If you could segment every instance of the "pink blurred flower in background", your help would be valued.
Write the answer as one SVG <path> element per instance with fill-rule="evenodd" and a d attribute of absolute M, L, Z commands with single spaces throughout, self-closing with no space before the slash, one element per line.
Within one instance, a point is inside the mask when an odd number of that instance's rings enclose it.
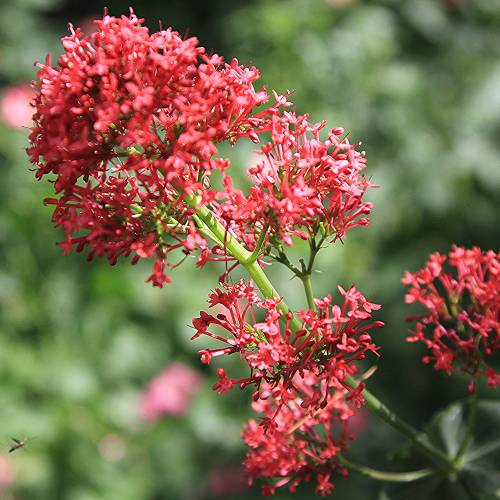
<path fill-rule="evenodd" d="M 10 127 L 20 129 L 31 126 L 32 122 L 32 116 L 34 111 L 30 104 L 31 101 L 34 97 L 34 90 L 27 84 L 19 84 L 8 87 L 3 91 L 0 102 L 0 114 L 3 121 Z"/>
<path fill-rule="evenodd" d="M 190 405 L 193 395 L 200 389 L 201 383 L 201 377 L 199 373 L 188 366 L 181 363 L 173 363 L 158 375 L 151 380 L 141 399 L 139 406 L 139 414 L 141 418 L 146 421 L 155 421 L 166 415 L 171 415 L 178 416 L 186 413 Z"/>
<path fill-rule="evenodd" d="M 8 460 L 5 456 L 0 455 L 0 494 L 6 491 L 12 484 L 14 480 L 14 474 L 11 466 Z"/>

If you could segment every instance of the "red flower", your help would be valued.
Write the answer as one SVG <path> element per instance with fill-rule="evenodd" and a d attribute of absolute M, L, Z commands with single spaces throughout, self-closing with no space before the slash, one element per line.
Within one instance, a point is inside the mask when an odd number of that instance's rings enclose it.
<path fill-rule="evenodd" d="M 304 310 L 297 315 L 302 321 L 302 328 L 295 332 L 289 326 L 291 315 L 283 317 L 278 309 L 279 299 L 260 300 L 252 285 L 241 280 L 233 285 L 225 284 L 209 296 L 210 306 L 219 306 L 225 311 L 214 316 L 205 312 L 192 321 L 197 333 L 192 337 L 208 336 L 222 343 L 222 348 L 199 350 L 202 362 L 208 364 L 214 357 L 238 353 L 249 367 L 248 377 L 240 379 L 229 379 L 223 370 L 219 369 L 219 380 L 213 388 L 223 393 L 237 384 L 241 389 L 249 385 L 255 386 L 254 400 L 265 400 L 271 396 L 283 405 L 296 398 L 298 389 L 295 384 L 304 372 L 309 372 L 317 378 L 317 390 L 309 395 L 301 395 L 303 410 L 311 414 L 325 406 L 332 390 L 346 390 L 354 406 L 364 402 L 361 394 L 346 385 L 345 378 L 356 371 L 355 361 L 363 359 L 368 351 L 377 354 L 377 348 L 372 341 L 369 330 L 382 326 L 381 322 L 371 320 L 371 312 L 381 307 L 367 301 L 361 293 L 352 286 L 348 291 L 338 288 L 345 301 L 341 306 L 333 305 L 331 295 L 317 302 L 318 311 Z M 264 320 L 258 321 L 259 309 L 265 312 Z M 211 332 L 214 325 L 216 332 Z"/>
<path fill-rule="evenodd" d="M 182 39 L 179 34 L 169 29 L 151 35 L 132 12 L 130 17 L 115 18 L 107 15 L 97 23 L 98 29 L 87 36 L 71 27 L 71 35 L 62 39 L 64 53 L 53 68 L 50 57 L 40 67 L 36 88 L 34 123 L 30 136 L 31 146 L 28 151 L 40 178 L 51 175 L 58 196 L 46 202 L 55 205 L 54 223 L 65 228 L 66 240 L 62 245 L 65 251 L 89 249 L 89 255 L 105 255 L 112 264 L 121 256 L 133 255 L 132 262 L 152 256 L 157 262 L 150 281 L 159 286 L 168 281 L 164 271 L 168 254 L 178 248 L 186 254 L 206 246 L 190 217 L 192 212 L 183 201 L 186 196 L 197 193 L 203 203 L 214 199 L 216 192 L 208 187 L 208 179 L 214 171 L 224 171 L 230 163 L 226 158 L 217 158 L 218 144 L 223 141 L 235 142 L 246 135 L 255 141 L 268 126 L 269 114 L 275 112 L 279 104 L 253 112 L 269 99 L 265 90 L 256 91 L 252 84 L 260 77 L 257 69 L 240 66 L 236 60 L 227 65 L 219 55 L 208 56 L 195 38 Z"/>
<path fill-rule="evenodd" d="M 223 394 L 227 392 L 232 388 L 233 382 L 233 381 L 228 378 L 223 368 L 219 368 L 218 371 L 219 381 L 214 384 L 213 386 L 213 390 L 216 390 L 219 394 Z"/>
<path fill-rule="evenodd" d="M 454 246 L 448 256 L 437 253 L 431 254 L 423 269 L 414 274 L 407 272 L 402 281 L 409 289 L 404 300 L 409 304 L 418 302 L 426 308 L 427 312 L 409 319 L 417 319 L 414 335 L 406 339 L 411 342 L 421 341 L 430 350 L 430 354 L 423 357 L 423 363 L 433 363 L 435 369 L 451 375 L 453 370 L 471 374 L 471 381 L 468 387 L 473 392 L 478 376 L 486 376 L 488 385 L 495 387 L 500 386 L 500 374 L 486 364 L 500 349 L 500 255 L 492 251 L 482 251 L 477 247 L 470 249 Z"/>
<path fill-rule="evenodd" d="M 340 239 L 354 226 L 367 226 L 372 204 L 362 200 L 366 190 L 371 186 L 362 173 L 367 164 L 363 153 L 356 150 L 356 145 L 351 145 L 346 137 L 341 139 L 342 129 L 333 129 L 324 142 L 318 135 L 327 122 L 312 124 L 308 122 L 307 117 L 286 112 L 282 115 L 274 114 L 271 121 L 271 141 L 261 147 L 262 160 L 248 171 L 255 183 L 247 197 L 227 184 L 228 200 L 219 207 L 220 216 L 236 223 L 236 231 L 249 241 L 255 240 L 253 233 L 266 224 L 271 225 L 268 237 L 269 242 L 281 240 L 290 245 L 292 234 L 306 240 L 320 231 L 322 235 Z"/>
<path fill-rule="evenodd" d="M 365 167 L 364 155 L 342 135 L 344 129 L 334 128 L 323 141 L 318 136 L 325 123 L 310 124 L 305 116 L 282 111 L 291 104 L 286 97 L 272 92 L 274 103 L 268 105 L 269 94 L 252 86 L 259 77 L 258 69 L 239 65 L 234 58 L 229 65 L 218 55 L 208 56 L 195 38 L 184 39 L 170 29 L 151 34 L 132 12 L 129 17 L 117 18 L 105 15 L 88 37 L 70 27 L 71 35 L 62 39 L 64 53 L 53 67 L 50 56 L 40 68 L 36 85 L 34 124 L 31 130 L 29 154 L 37 169 L 36 178 L 48 176 L 53 179 L 56 196 L 47 200 L 54 208 L 53 223 L 64 228 L 66 239 L 61 244 L 65 252 L 89 250 L 89 257 L 104 255 L 113 265 L 120 256 L 131 257 L 132 264 L 143 258 L 153 258 L 155 262 L 150 280 L 156 287 L 170 281 L 164 271 L 171 263 L 170 254 L 177 249 L 185 255 L 200 251 L 199 266 L 210 260 L 231 262 L 221 282 L 238 263 L 221 241 L 211 248 L 199 233 L 199 222 L 190 206 L 195 195 L 198 203 L 207 205 L 231 233 L 241 239 L 252 250 L 265 227 L 269 229 L 263 241 L 281 248 L 281 241 L 291 245 L 291 235 L 303 238 L 342 238 L 351 227 L 367 224 L 372 205 L 362 199 L 370 184 L 362 173 Z M 254 181 L 248 195 L 236 189 L 228 172 L 229 160 L 218 156 L 218 144 L 224 141 L 234 144 L 244 136 L 257 143 L 263 132 L 270 132 L 271 141 L 261 147 L 262 161 L 248 170 Z M 222 178 L 222 188 L 218 190 L 211 187 L 211 177 L 216 173 Z"/>
<path fill-rule="evenodd" d="M 317 376 L 311 371 L 305 371 L 301 374 L 296 374 L 294 382 L 295 395 L 284 402 L 279 394 L 264 401 L 260 400 L 253 404 L 255 410 L 260 413 L 268 420 L 272 420 L 275 424 L 266 429 L 254 420 L 248 422 L 243 433 L 244 439 L 250 448 L 244 464 L 252 480 L 257 477 L 275 481 L 263 486 L 263 494 L 273 496 L 275 489 L 287 485 L 293 493 L 300 482 L 317 481 L 316 492 L 324 496 L 329 494 L 334 486 L 331 478 L 337 471 L 345 476 L 346 470 L 339 465 L 337 456 L 347 445 L 347 421 L 357 413 L 357 409 L 349 402 L 347 389 L 340 387 L 326 395 L 323 404 L 312 413 L 308 410 L 307 401 L 316 397 L 318 393 L 324 391 L 325 379 Z"/>

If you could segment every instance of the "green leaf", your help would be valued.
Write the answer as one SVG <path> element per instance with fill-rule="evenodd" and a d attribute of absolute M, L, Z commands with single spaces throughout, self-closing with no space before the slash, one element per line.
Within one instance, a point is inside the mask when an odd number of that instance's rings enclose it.
<path fill-rule="evenodd" d="M 493 500 L 500 499 L 500 401 L 482 401 L 478 403 L 472 436 L 463 454 L 461 467 L 459 471 L 446 474 L 442 473 L 407 484 L 387 487 L 380 493 L 379 500 L 404 500 L 412 498 L 420 500 Z M 456 457 L 466 433 L 469 410 L 468 402 L 460 402 L 451 405 L 434 416 L 426 430 L 430 440 L 436 445 L 441 447 L 451 457 Z M 414 449 L 410 448 L 404 455 L 406 460 L 421 463 L 421 458 Z"/>

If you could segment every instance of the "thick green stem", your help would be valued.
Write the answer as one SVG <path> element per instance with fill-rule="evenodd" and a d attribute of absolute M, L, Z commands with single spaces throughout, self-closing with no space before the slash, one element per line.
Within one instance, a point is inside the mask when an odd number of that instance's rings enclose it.
<path fill-rule="evenodd" d="M 281 298 L 257 261 L 252 259 L 252 254 L 239 243 L 214 216 L 206 206 L 198 206 L 198 200 L 193 196 L 187 196 L 186 201 L 196 212 L 196 216 L 207 226 L 209 233 L 213 235 L 217 243 L 224 245 L 228 253 L 238 260 L 246 269 L 264 296 L 268 298 Z M 366 389 L 362 391 L 368 408 L 394 428 L 409 439 L 420 452 L 431 460 L 442 470 L 448 472 L 456 470 L 456 465 L 452 459 L 429 442 L 426 435 L 418 431 L 399 417 Z M 294 315 L 289 326 L 296 331 L 301 328 L 301 323 Z M 313 297 L 312 290 L 306 279 L 305 286 L 309 304 Z M 282 299 L 278 307 L 285 314 L 291 312 Z M 351 377 L 347 377 L 346 382 L 355 389 L 359 383 Z"/>
<path fill-rule="evenodd" d="M 312 287 L 311 276 L 310 274 L 307 274 L 301 277 L 301 278 L 304 288 L 307 300 L 308 305 L 311 310 L 314 310 L 316 307 L 314 300 L 314 296 Z"/>
<path fill-rule="evenodd" d="M 349 469 L 376 480 L 388 482 L 411 482 L 431 475 L 436 472 L 431 469 L 424 469 L 408 472 L 389 472 L 381 471 L 355 463 L 347 459 L 343 455 L 338 455 L 338 457 L 340 464 Z"/>
<path fill-rule="evenodd" d="M 452 459 L 439 449 L 430 443 L 426 435 L 415 428 L 403 420 L 365 388 L 362 392 L 366 402 L 366 406 L 370 409 L 370 411 L 378 416 L 383 420 L 409 439 L 420 452 L 431 460 L 441 469 L 448 471 L 454 470 L 454 465 Z M 349 375 L 346 379 L 346 383 L 353 388 L 358 388 L 359 382 Z"/>
<path fill-rule="evenodd" d="M 200 219 L 195 213 L 192 217 L 195 222 L 197 226 L 198 231 L 205 237 L 211 239 L 215 242 L 220 245 L 223 245 L 223 242 L 219 241 L 218 239 L 208 228 Z"/>
<path fill-rule="evenodd" d="M 191 208 L 195 209 L 197 218 L 205 224 L 210 232 L 216 238 L 215 241 L 225 247 L 228 253 L 239 261 L 241 265 L 245 268 L 252 278 L 254 282 L 266 298 L 281 298 L 257 261 L 253 259 L 253 255 L 236 240 L 216 218 L 206 206 L 198 206 L 197 199 L 193 196 L 185 198 Z M 301 328 L 301 323 L 294 315 L 289 325 L 292 329 L 297 330 Z M 287 306 L 282 299 L 278 306 L 279 310 L 285 315 L 292 311 Z"/>

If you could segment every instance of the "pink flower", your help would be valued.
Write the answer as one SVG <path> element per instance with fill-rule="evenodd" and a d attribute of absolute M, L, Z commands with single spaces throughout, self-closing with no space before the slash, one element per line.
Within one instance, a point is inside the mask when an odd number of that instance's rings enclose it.
<path fill-rule="evenodd" d="M 0 103 L 0 114 L 4 122 L 12 128 L 22 129 L 30 126 L 32 122 L 32 116 L 34 111 L 30 104 L 35 96 L 34 90 L 27 84 L 21 84 L 8 87 L 3 93 Z"/>
<path fill-rule="evenodd" d="M 12 469 L 8 460 L 5 456 L 0 455 L 0 493 L 4 492 L 14 481 L 14 474 Z"/>
<path fill-rule="evenodd" d="M 139 414 L 142 419 L 146 421 L 155 421 L 165 415 L 169 415 L 178 416 L 186 413 L 190 405 L 193 395 L 200 389 L 201 383 L 201 376 L 195 371 L 188 366 L 181 363 L 173 363 L 157 376 L 151 380 L 141 399 L 139 406 Z"/>
<path fill-rule="evenodd" d="M 450 375 L 454 371 L 468 373 L 471 377 L 468 389 L 473 393 L 477 377 L 485 377 L 488 385 L 495 387 L 500 386 L 500 374 L 488 365 L 489 360 L 498 355 L 500 348 L 500 254 L 493 251 L 483 251 L 477 247 L 470 249 L 454 246 L 447 256 L 436 253 L 431 254 L 424 268 L 414 274 L 407 272 L 401 281 L 409 287 L 405 299 L 407 304 L 420 303 L 427 310 L 417 316 L 410 317 L 409 320 L 417 320 L 414 334 L 406 339 L 410 342 L 422 342 L 431 352 L 422 358 L 424 364 L 433 363 L 434 369 Z"/>

